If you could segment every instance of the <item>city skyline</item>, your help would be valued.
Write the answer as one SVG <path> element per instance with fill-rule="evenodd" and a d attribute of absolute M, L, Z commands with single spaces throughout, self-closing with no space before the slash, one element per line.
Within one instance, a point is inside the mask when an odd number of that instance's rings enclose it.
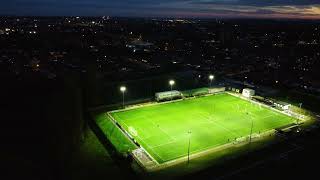
<path fill-rule="evenodd" d="M 320 19 L 320 2 L 316 0 L 278 0 L 274 1 L 264 0 L 256 1 L 258 0 L 161 0 L 157 1 L 141 0 L 124 0 L 120 1 L 102 0 L 87 1 L 83 0 L 72 0 L 68 1 L 56 0 L 46 0 L 42 1 L 38 0 L 32 0 L 28 1 L 22 0 L 14 0 L 7 2 L 3 2 L 0 8 L 1 15 L 34 16 L 114 16 L 149 17 L 205 18 L 214 18 L 218 17 L 225 18 L 287 18 L 310 19 Z"/>

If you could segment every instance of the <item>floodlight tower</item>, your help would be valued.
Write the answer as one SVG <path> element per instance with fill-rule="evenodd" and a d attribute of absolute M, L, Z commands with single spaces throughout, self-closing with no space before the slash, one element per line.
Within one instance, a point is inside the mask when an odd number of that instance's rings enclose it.
<path fill-rule="evenodd" d="M 174 80 L 170 80 L 169 83 L 171 90 L 171 101 L 172 99 L 172 88 L 175 83 L 175 81 Z"/>
<path fill-rule="evenodd" d="M 251 119 L 251 123 L 250 134 L 249 141 L 249 145 L 251 145 L 252 139 L 253 128 L 254 124 L 252 116 L 251 118 L 248 112 L 246 112 L 246 113 L 249 119 L 250 118 Z"/>
<path fill-rule="evenodd" d="M 250 135 L 250 139 L 249 143 L 250 145 L 252 141 L 252 137 L 253 125 L 253 119 L 251 119 L 251 126 Z"/>
<path fill-rule="evenodd" d="M 209 75 L 210 85 L 209 87 L 211 87 L 212 82 L 214 78 L 214 75 Z"/>
<path fill-rule="evenodd" d="M 171 86 L 171 90 L 172 92 L 172 88 L 175 83 L 175 81 L 174 80 L 170 80 L 169 82 L 170 88 Z"/>
<path fill-rule="evenodd" d="M 122 102 L 123 110 L 125 108 L 124 103 L 124 94 L 126 90 L 126 87 L 125 86 L 121 86 L 120 89 L 120 90 L 122 93 Z"/>
<path fill-rule="evenodd" d="M 187 163 L 189 164 L 190 158 L 190 145 L 191 133 L 192 133 L 190 129 L 188 132 L 189 137 L 188 148 L 188 159 Z"/>
<path fill-rule="evenodd" d="M 296 122 L 298 126 L 298 133 L 300 128 L 299 124 L 300 126 L 299 121 L 301 119 L 297 118 L 296 119 L 297 122 Z M 300 110 L 298 111 L 301 111 L 302 105 L 302 103 L 299 103 L 299 106 Z"/>

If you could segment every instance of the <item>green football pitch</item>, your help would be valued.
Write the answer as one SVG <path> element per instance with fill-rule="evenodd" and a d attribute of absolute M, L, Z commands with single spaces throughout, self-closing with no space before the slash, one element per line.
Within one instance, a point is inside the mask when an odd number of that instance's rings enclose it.
<path fill-rule="evenodd" d="M 224 93 L 215 95 L 196 98 L 183 100 L 170 103 L 165 103 L 138 108 L 115 112 L 111 112 L 111 116 L 155 159 L 159 163 L 170 161 L 182 157 L 187 156 L 188 151 L 189 139 L 190 137 L 190 154 L 196 153 L 228 143 L 238 138 L 250 136 L 251 131 L 256 134 L 291 124 L 297 121 L 293 118 L 256 104 L 228 94 Z"/>

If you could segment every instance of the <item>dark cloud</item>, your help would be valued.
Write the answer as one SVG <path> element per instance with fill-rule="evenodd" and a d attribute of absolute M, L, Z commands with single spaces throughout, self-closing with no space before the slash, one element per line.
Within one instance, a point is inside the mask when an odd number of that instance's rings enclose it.
<path fill-rule="evenodd" d="M 220 16 L 226 15 L 231 16 L 236 16 L 240 14 L 247 14 L 252 16 L 267 15 L 271 15 L 275 16 L 278 14 L 283 16 L 287 14 L 288 15 L 302 16 L 308 14 L 320 18 L 320 0 L 9 0 L 1 3 L 0 10 L 0 14 L 13 15 L 92 15 L 133 16 L 177 16 L 182 14 L 186 16 L 211 16 L 215 15 Z M 311 12 L 309 8 L 315 8 Z"/>
<path fill-rule="evenodd" d="M 161 5 L 179 3 L 182 5 L 188 4 L 199 5 L 232 5 L 255 6 L 284 6 L 291 5 L 289 6 L 302 5 L 313 5 L 320 4 L 320 0 L 13 0 L 2 3 L 2 5 L 21 6 L 64 6 L 76 7 L 80 6 L 103 7 L 124 7 L 122 8 L 131 7 L 143 7 Z"/>
<path fill-rule="evenodd" d="M 285 6 L 308 5 L 313 5 L 320 4 L 320 0 L 195 0 L 189 3 L 196 4 L 208 4 L 231 5 L 236 5 L 255 6 Z"/>
<path fill-rule="evenodd" d="M 265 14 L 263 15 L 271 14 L 275 14 L 277 13 L 271 10 L 263 9 L 258 9 L 254 11 L 253 10 L 252 14 Z"/>

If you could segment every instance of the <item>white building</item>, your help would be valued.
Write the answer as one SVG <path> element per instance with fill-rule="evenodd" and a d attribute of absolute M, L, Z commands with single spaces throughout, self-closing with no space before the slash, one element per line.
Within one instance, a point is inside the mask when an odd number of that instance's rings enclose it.
<path fill-rule="evenodd" d="M 289 110 L 291 106 L 292 105 L 285 102 L 277 101 L 278 102 L 274 102 L 274 105 L 277 107 L 282 109 L 283 110 Z"/>
<path fill-rule="evenodd" d="M 249 98 L 255 95 L 255 90 L 246 88 L 244 90 L 243 88 L 242 94 L 243 96 Z"/>
<path fill-rule="evenodd" d="M 182 93 L 180 91 L 172 90 L 174 91 L 159 92 L 155 94 L 155 98 L 157 101 L 166 100 L 177 98 L 181 98 L 182 97 Z"/>

